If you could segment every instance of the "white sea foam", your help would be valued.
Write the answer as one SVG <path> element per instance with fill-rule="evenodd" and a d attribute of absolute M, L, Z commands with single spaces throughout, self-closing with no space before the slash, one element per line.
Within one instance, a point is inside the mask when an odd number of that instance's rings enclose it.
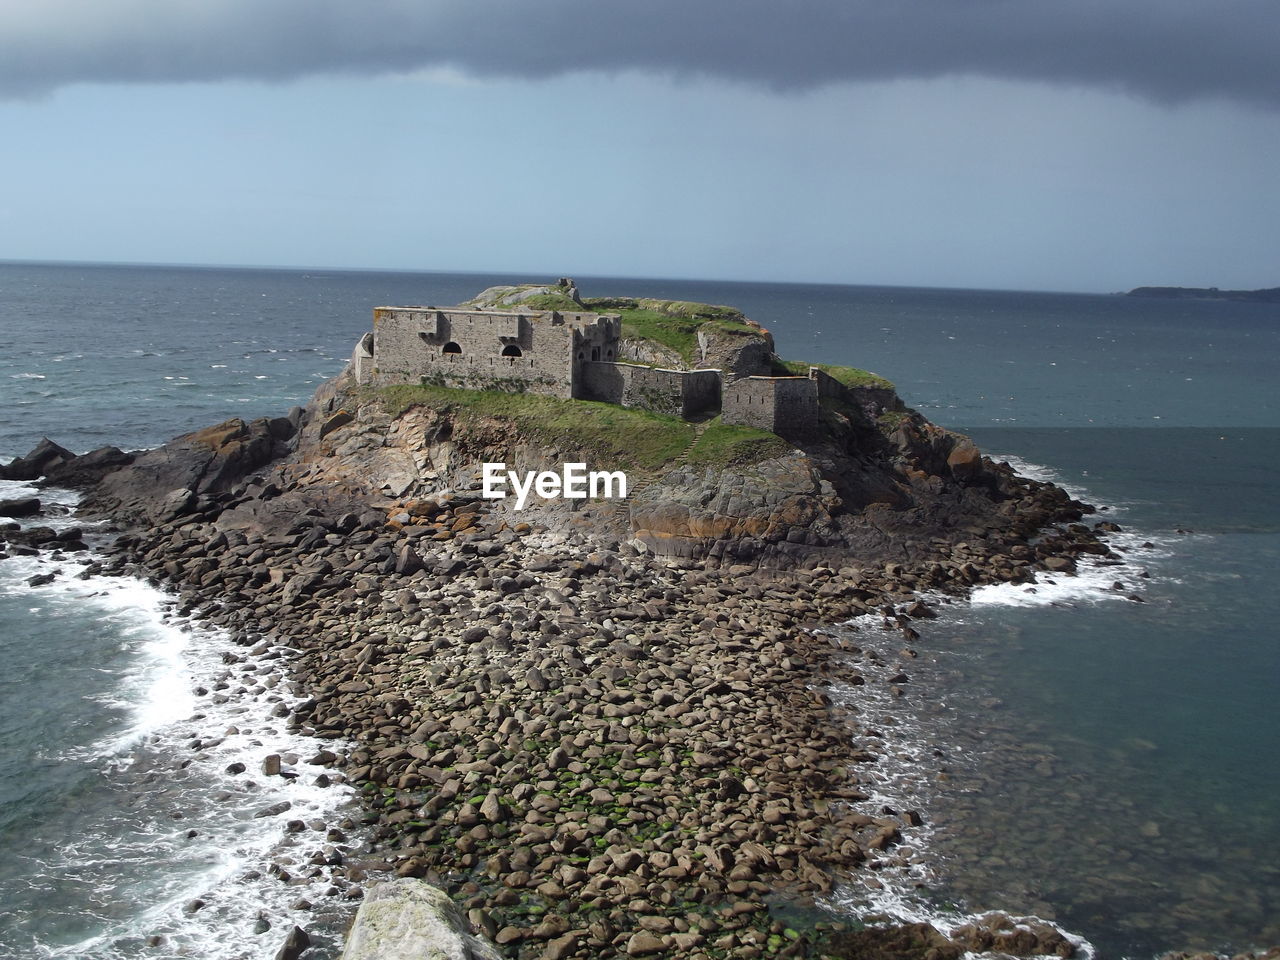
<path fill-rule="evenodd" d="M 91 610 L 122 639 L 132 656 L 103 699 L 124 712 L 125 725 L 106 739 L 63 754 L 62 762 L 91 764 L 102 769 L 107 789 L 137 791 L 136 808 L 127 818 L 85 822 L 85 832 L 58 845 L 58 860 L 44 865 L 63 890 L 80 883 L 86 891 L 85 915 L 98 917 L 97 933 L 76 943 L 43 946 L 41 956 L 120 960 L 138 955 L 146 936 L 164 936 L 163 952 L 219 960 L 272 956 L 293 923 L 316 928 L 312 915 L 291 906 L 302 897 L 321 906 L 331 902 L 329 873 L 309 860 L 333 846 L 311 825 L 330 824 L 355 793 L 339 782 L 326 787 L 315 782 L 323 768 L 305 762 L 327 743 L 289 731 L 279 708 L 297 702 L 280 672 L 285 660 L 253 661 L 225 632 L 175 617 L 176 597 L 129 576 L 74 579 L 88 563 L 84 558 L 53 560 L 43 556 L 10 558 L 0 568 L 0 592 L 31 595 L 43 617 Z M 270 874 L 282 857 L 296 879 L 316 875 L 309 884 L 288 885 Z M 284 776 L 262 776 L 262 762 L 271 753 L 285 757 Z M 53 583 L 32 587 L 25 579 L 55 569 L 61 573 Z M 259 916 L 273 927 L 260 937 L 250 933 Z M 298 832 L 286 826 L 291 820 L 307 824 Z M 207 904 L 196 913 L 189 909 L 195 899 Z M 245 661 L 228 667 L 223 654 Z"/>
<path fill-rule="evenodd" d="M 27 372 L 10 375 L 10 379 L 25 380 L 46 380 L 46 375 L 28 372 Z"/>
<path fill-rule="evenodd" d="M 1044 606 L 1073 606 L 1121 601 L 1133 602 L 1131 598 L 1144 593 L 1152 575 L 1147 567 L 1168 556 L 1174 541 L 1167 537 L 1147 537 L 1127 531 L 1106 534 L 1107 541 L 1117 556 L 1109 558 L 1086 554 L 1078 556 L 1075 574 L 1039 572 L 1033 584 L 991 584 L 975 587 L 968 601 L 975 608 L 999 606 L 1023 607 Z"/>
<path fill-rule="evenodd" d="M 90 530 L 99 525 L 96 521 L 87 523 L 76 518 L 73 510 L 81 499 L 80 494 L 74 491 L 49 487 L 45 488 L 37 487 L 33 482 L 0 480 L 0 500 L 36 497 L 40 499 L 43 513 L 38 516 L 15 518 L 19 525 L 25 528 L 43 526 L 56 530 L 62 530 L 74 527 Z"/>

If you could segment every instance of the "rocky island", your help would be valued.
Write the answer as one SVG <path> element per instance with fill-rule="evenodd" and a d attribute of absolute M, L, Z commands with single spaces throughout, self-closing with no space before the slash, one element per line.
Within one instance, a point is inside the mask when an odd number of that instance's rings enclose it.
<path fill-rule="evenodd" d="M 1125 296 L 1164 299 L 1230 300 L 1235 301 L 1272 303 L 1280 303 L 1280 287 L 1251 290 L 1226 290 L 1215 287 L 1207 288 L 1181 287 L 1161 287 L 1146 286 L 1131 289 Z"/>
<path fill-rule="evenodd" d="M 921 594 L 962 596 L 975 585 L 1070 573 L 1081 555 L 1107 556 L 1106 525 L 1083 522 L 1092 510 L 1053 485 L 1027 479 L 905 406 L 890 383 L 865 371 L 781 360 L 769 333 L 729 307 L 630 298 L 584 299 L 570 280 L 545 286 L 493 288 L 459 307 L 380 308 L 347 369 L 305 406 L 275 419 L 230 420 L 135 455 L 110 448 L 79 456 L 47 441 L 3 474 L 83 491 L 80 516 L 106 519 L 116 533 L 87 573 L 128 573 L 168 585 L 186 613 L 227 629 L 242 650 L 226 658 L 228 683 L 275 665 L 293 686 L 292 725 L 331 746 L 300 762 L 294 775 L 351 782 L 361 794 L 369 843 L 301 824 L 307 853 L 282 868 L 283 878 L 324 877 L 336 902 L 358 899 L 370 882 L 392 878 L 407 889 L 379 887 L 346 955 L 384 957 L 404 910 L 426 907 L 453 925 L 452 956 L 541 957 L 960 956 L 967 950 L 1070 956 L 1076 947 L 1052 925 L 995 916 L 943 933 L 928 926 L 851 930 L 822 912 L 820 898 L 848 876 L 892 864 L 921 814 L 872 806 L 858 771 L 877 761 L 878 738 L 823 691 L 833 683 L 908 685 L 914 620 L 934 615 Z M 483 496 L 484 464 L 547 472 L 571 460 L 629 477 L 626 498 L 497 500 Z M 889 663 L 830 633 L 830 626 L 866 616 L 902 636 L 902 658 Z M 84 550 L 82 532 L 30 525 L 3 530 L 7 552 Z M 307 939 L 298 929 L 279 956 L 300 956 Z M 441 907 L 422 883 L 442 889 L 456 909 Z"/>

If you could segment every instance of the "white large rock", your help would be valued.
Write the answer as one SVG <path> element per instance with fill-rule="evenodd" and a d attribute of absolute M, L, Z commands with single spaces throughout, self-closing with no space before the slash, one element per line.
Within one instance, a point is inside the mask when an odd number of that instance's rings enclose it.
<path fill-rule="evenodd" d="M 502 960 L 494 945 L 467 932 L 467 923 L 446 893 L 425 881 L 411 878 L 403 878 L 376 884 L 366 894 L 348 936 L 341 960 Z"/>

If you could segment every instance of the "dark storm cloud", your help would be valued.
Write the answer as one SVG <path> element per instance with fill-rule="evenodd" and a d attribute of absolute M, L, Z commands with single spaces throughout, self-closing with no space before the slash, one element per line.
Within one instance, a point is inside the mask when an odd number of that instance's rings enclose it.
<path fill-rule="evenodd" d="M 232 79 L 284 80 L 331 73 L 369 74 L 445 65 L 479 76 L 546 77 L 579 70 L 638 70 L 743 81 L 782 90 L 806 89 L 832 82 L 967 75 L 1082 85 L 1125 91 L 1159 101 L 1222 97 L 1272 106 L 1280 105 L 1280 58 L 1274 52 L 1280 32 L 1280 3 L 1275 0 L 750 0 L 203 0 L 0 0 L 0 95 L 31 96 L 73 82 L 163 82 Z"/>

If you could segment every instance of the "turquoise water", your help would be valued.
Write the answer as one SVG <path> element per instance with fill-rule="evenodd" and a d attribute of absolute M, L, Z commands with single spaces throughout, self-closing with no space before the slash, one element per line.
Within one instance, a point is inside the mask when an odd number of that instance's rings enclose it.
<path fill-rule="evenodd" d="M 1274 386 L 1280 373 L 1280 313 L 1274 305 L 1140 300 L 1106 296 L 581 278 L 586 295 L 633 293 L 736 304 L 773 331 L 784 356 L 863 366 L 896 380 L 905 399 L 936 421 L 970 432 L 985 449 L 1051 475 L 1101 505 L 1124 527 L 1131 565 L 1024 593 L 989 593 L 922 626 L 910 695 L 894 707 L 922 747 L 900 782 L 883 785 L 918 800 L 929 824 L 898 898 L 918 906 L 1005 907 L 1053 916 L 1109 957 L 1144 957 L 1175 946 L 1234 947 L 1279 942 L 1276 855 L 1280 847 L 1277 699 L 1280 662 L 1274 627 L 1280 421 Z M 288 746 L 270 717 L 281 691 L 269 688 L 212 707 L 193 691 L 221 670 L 219 639 L 165 620 L 167 598 L 139 584 L 65 580 L 31 589 L 31 561 L 0 562 L 0 638 L 9 668 L 0 692 L 0 954 L 17 957 L 150 955 L 144 936 L 161 932 L 174 953 L 205 957 L 273 956 L 284 924 L 298 917 L 275 883 L 250 875 L 280 854 L 281 828 L 251 819 L 272 785 L 247 789 L 221 772 L 228 762 Z M 0 457 L 26 452 L 42 434 L 80 451 L 107 443 L 141 447 L 230 416 L 278 415 L 340 368 L 375 305 L 458 301 L 510 276 L 0 264 L 0 325 L 11 347 L 0 359 Z M 320 818 L 339 801 L 317 790 L 290 797 Z M 189 747 L 234 725 L 243 732 L 207 752 Z M 305 835 L 282 855 L 302 857 L 320 842 Z M 270 915 L 273 933 L 252 934 L 260 909 Z M 191 915 L 182 908 L 196 896 L 209 905 Z"/>

